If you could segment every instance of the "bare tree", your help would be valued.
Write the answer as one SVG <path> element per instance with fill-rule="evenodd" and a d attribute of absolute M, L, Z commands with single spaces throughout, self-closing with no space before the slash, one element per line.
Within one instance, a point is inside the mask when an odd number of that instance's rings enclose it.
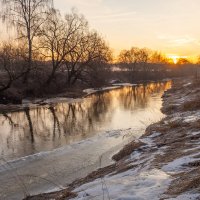
<path fill-rule="evenodd" d="M 125 64 L 129 64 L 133 63 L 133 58 L 132 58 L 130 50 L 124 50 L 126 49 L 122 50 L 118 56 L 118 62 Z"/>
<path fill-rule="evenodd" d="M 186 58 L 179 58 L 177 64 L 182 65 L 191 64 L 190 60 Z"/>
<path fill-rule="evenodd" d="M 23 72 L 21 72 L 20 67 L 23 66 L 23 60 L 20 53 L 19 54 L 19 49 L 15 47 L 9 43 L 4 43 L 1 45 L 0 52 L 0 64 L 1 74 L 0 88 L 0 92 L 4 91 L 11 87 L 12 83 L 16 80 L 23 76 Z"/>
<path fill-rule="evenodd" d="M 42 28 L 42 35 L 40 45 L 43 47 L 44 51 L 44 55 L 46 59 L 50 59 L 52 63 L 52 70 L 50 76 L 48 77 L 47 84 L 50 84 L 55 77 L 56 72 L 58 71 L 63 63 L 65 57 L 73 51 L 79 44 L 80 40 L 79 36 L 83 34 L 87 28 L 87 22 L 83 16 L 78 14 L 74 11 L 73 10 L 71 14 L 67 14 L 63 20 L 59 12 L 53 9 L 52 9 L 47 19 L 47 21 Z"/>
<path fill-rule="evenodd" d="M 150 56 L 150 50 L 149 50 L 145 48 L 141 48 L 143 49 L 139 49 L 136 55 L 137 55 L 137 61 L 139 65 L 139 67 L 143 69 L 143 71 L 147 71 L 145 72 L 149 71 L 148 63 Z"/>
<path fill-rule="evenodd" d="M 149 50 L 145 48 L 139 49 L 141 48 L 133 47 L 129 50 L 122 50 L 119 55 L 118 58 L 119 62 L 126 64 L 127 64 L 127 68 L 132 71 L 134 71 L 138 70 L 142 67 L 143 70 L 146 70 L 146 65 L 149 59 Z"/>
<path fill-rule="evenodd" d="M 150 62 L 156 64 L 165 64 L 167 61 L 167 59 L 165 55 L 164 55 L 160 52 L 156 51 L 152 51 L 150 58 Z"/>
<path fill-rule="evenodd" d="M 67 82 L 69 86 L 75 84 L 77 80 L 80 80 L 87 83 L 91 82 L 91 77 L 95 75 L 97 76 L 99 71 L 103 69 L 103 67 L 106 67 L 106 63 L 110 60 L 111 60 L 111 52 L 109 48 L 106 44 L 104 40 L 95 32 L 86 32 L 85 34 L 81 33 L 80 39 L 76 48 L 68 54 L 65 58 L 65 64 L 67 71 Z M 100 77 L 104 79 L 106 77 Z M 96 77 L 96 81 L 98 77 Z"/>
<path fill-rule="evenodd" d="M 45 20 L 43 16 L 47 13 L 48 8 L 53 4 L 52 0 L 0 0 L 2 7 L 1 11 L 2 13 L 1 17 L 3 21 L 8 23 L 8 26 L 12 25 L 13 26 L 17 28 L 18 39 L 26 39 L 26 44 L 28 48 L 27 56 L 27 60 L 28 62 L 26 71 L 24 74 L 24 82 L 28 81 L 28 77 L 32 67 L 32 60 L 33 62 L 32 54 L 33 56 L 34 39 L 38 36 L 40 27 L 44 22 Z"/>

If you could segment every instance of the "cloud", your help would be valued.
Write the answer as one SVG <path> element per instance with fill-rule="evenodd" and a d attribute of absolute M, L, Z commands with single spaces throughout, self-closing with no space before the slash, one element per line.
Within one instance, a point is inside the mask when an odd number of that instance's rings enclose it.
<path fill-rule="evenodd" d="M 187 35 L 182 36 L 178 36 L 164 35 L 160 35 L 159 34 L 158 39 L 166 41 L 164 42 L 167 43 L 168 46 L 184 46 L 190 44 L 198 44 L 199 46 L 199 41 L 197 39 Z"/>
<path fill-rule="evenodd" d="M 93 19 L 100 19 L 107 18 L 105 19 L 115 18 L 113 19 L 124 17 L 129 17 L 137 13 L 133 11 L 134 12 L 128 12 L 114 13 L 107 14 L 98 16 L 94 16 Z"/>
<path fill-rule="evenodd" d="M 93 6 L 98 5 L 102 3 L 103 3 L 104 0 L 64 0 L 64 3 L 63 0 L 57 0 L 58 2 L 72 5 L 77 6 Z"/>

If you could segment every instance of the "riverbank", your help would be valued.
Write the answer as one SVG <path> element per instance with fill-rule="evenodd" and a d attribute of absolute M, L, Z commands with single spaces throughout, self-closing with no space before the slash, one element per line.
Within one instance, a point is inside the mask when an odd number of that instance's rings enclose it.
<path fill-rule="evenodd" d="M 50 105 L 52 105 L 63 102 L 67 102 L 71 103 L 79 101 L 83 98 L 88 96 L 89 95 L 99 92 L 102 92 L 117 89 L 121 87 L 123 87 L 123 85 L 117 85 L 119 86 L 111 85 L 110 86 L 99 88 L 79 89 L 73 89 L 70 91 L 68 91 L 54 95 L 45 95 L 44 97 L 40 98 L 26 98 L 19 100 L 22 102 L 20 103 L 13 103 L 1 104 L 0 102 L 0 114 L 10 112 L 14 112 L 23 110 L 28 107 L 30 109 L 35 108 L 39 106 Z M 4 98 L 5 97 L 1 97 L 0 95 L 0 98 Z"/>
<path fill-rule="evenodd" d="M 59 93 L 55 94 L 46 94 L 40 97 L 28 97 L 28 98 L 21 94 L 15 93 L 17 92 L 9 91 L 9 90 L 5 92 L 0 94 L 0 100 L 1 98 L 0 105 L 0 113 L 4 113 L 11 112 L 19 111 L 25 108 L 26 107 L 32 108 L 33 107 L 37 107 L 37 106 L 46 104 L 51 100 L 52 103 L 60 99 L 63 101 L 67 101 L 69 100 L 76 99 L 84 97 L 87 93 L 86 93 L 81 89 L 70 89 L 72 90 L 67 90 L 64 92 Z"/>
<path fill-rule="evenodd" d="M 171 80 L 169 79 L 163 79 L 155 81 L 148 80 L 150 81 L 138 81 L 133 84 L 127 83 L 121 83 L 123 82 L 115 83 L 116 82 L 106 84 L 101 87 L 95 88 L 88 88 L 85 86 L 75 87 L 73 88 L 63 89 L 62 92 L 56 92 L 48 94 L 48 93 L 39 94 L 35 96 L 30 91 L 27 95 L 25 92 L 20 92 L 13 88 L 9 89 L 6 91 L 2 93 L 0 93 L 0 114 L 4 114 L 4 113 L 20 111 L 27 107 L 31 109 L 36 107 L 45 105 L 46 104 L 55 104 L 58 102 L 71 102 L 79 100 L 87 96 L 97 92 L 101 92 L 121 88 L 119 87 L 130 86 L 136 86 L 142 84 L 154 83 L 159 82 L 166 82 Z"/>
<path fill-rule="evenodd" d="M 196 199 L 200 198 L 200 155 L 199 151 L 200 137 L 200 91 L 199 82 L 193 82 L 190 80 L 177 80 L 173 82 L 173 87 L 164 94 L 163 99 L 164 101 L 162 110 L 167 116 L 159 122 L 148 127 L 145 134 L 139 139 L 129 144 L 122 150 L 113 157 L 117 162 L 105 168 L 102 168 L 90 174 L 85 178 L 75 181 L 69 185 L 67 189 L 62 191 L 26 198 L 29 199 L 68 199 L 72 198 L 79 199 L 134 199 L 182 199 Z"/>

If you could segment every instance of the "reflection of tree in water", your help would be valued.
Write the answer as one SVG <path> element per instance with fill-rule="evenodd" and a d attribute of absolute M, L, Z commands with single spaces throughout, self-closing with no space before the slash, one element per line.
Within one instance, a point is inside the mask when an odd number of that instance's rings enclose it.
<path fill-rule="evenodd" d="M 53 106 L 50 106 L 49 109 L 51 111 L 53 118 L 53 139 L 55 139 L 56 130 L 56 126 L 58 128 L 59 138 L 61 133 L 60 127 L 60 123 L 56 114 L 55 109 Z"/>
<path fill-rule="evenodd" d="M 26 153 L 33 151 L 32 147 L 33 143 L 37 143 L 36 147 L 51 149 L 81 138 L 92 135 L 100 129 L 102 125 L 109 124 L 112 118 L 116 108 L 122 108 L 125 110 L 131 110 L 145 108 L 150 100 L 151 94 L 160 93 L 170 87 L 170 83 L 153 83 L 151 84 L 146 84 L 133 87 L 125 87 L 109 91 L 100 92 L 92 95 L 80 102 L 68 103 L 60 103 L 53 106 L 53 105 L 48 108 L 44 106 L 38 107 L 34 109 L 25 108 L 24 111 L 19 112 L 15 112 L 8 114 L 0 115 L 0 123 L 5 130 L 5 134 L 1 134 L 2 140 L 1 151 L 5 151 L 5 149 L 14 151 L 18 151 L 17 145 L 19 145 L 22 151 Z"/>
<path fill-rule="evenodd" d="M 27 107 L 27 109 L 26 107 L 24 111 L 25 113 L 28 121 L 30 133 L 31 138 L 31 142 L 34 143 L 34 137 L 33 126 L 30 114 L 30 108 Z"/>
<path fill-rule="evenodd" d="M 108 100 L 106 95 L 102 93 L 103 94 L 92 95 L 88 98 L 84 100 L 84 102 L 75 103 L 67 104 L 59 104 L 57 107 L 57 116 L 59 116 L 59 119 L 62 125 L 63 130 L 63 134 L 64 133 L 68 135 L 81 135 L 83 136 L 92 132 L 95 128 L 96 127 L 94 127 L 96 123 L 101 121 L 107 116 L 105 116 L 107 112 L 110 100 L 109 99 Z"/>
<path fill-rule="evenodd" d="M 133 110 L 147 107 L 148 104 L 151 98 L 152 94 L 161 94 L 162 92 L 170 87 L 170 83 L 166 82 L 167 83 L 156 83 L 144 84 L 132 87 L 124 87 L 123 89 L 119 90 L 119 100 L 122 107 L 127 110 Z"/>
<path fill-rule="evenodd" d="M 8 120 L 10 125 L 11 125 L 12 128 L 16 126 L 16 125 L 13 121 L 11 117 L 5 113 L 2 115 L 5 117 L 5 121 L 2 121 L 2 126 L 3 124 L 6 120 Z"/>
<path fill-rule="evenodd" d="M 92 124 L 99 122 L 103 121 L 101 120 L 105 120 L 109 121 L 111 116 L 111 111 L 112 98 L 110 94 L 110 92 L 104 92 L 102 93 L 97 93 L 97 94 L 92 96 L 91 98 L 93 99 L 92 104 L 88 109 L 87 113 L 88 112 L 87 116 Z M 108 112 L 109 110 L 110 112 Z"/>

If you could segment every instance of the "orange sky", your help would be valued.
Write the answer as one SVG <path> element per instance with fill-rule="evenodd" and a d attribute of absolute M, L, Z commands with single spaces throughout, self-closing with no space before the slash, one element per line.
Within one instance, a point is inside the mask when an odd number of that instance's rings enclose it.
<path fill-rule="evenodd" d="M 88 20 L 91 27 L 100 32 L 106 39 L 116 54 L 122 49 L 128 49 L 133 46 L 146 47 L 160 51 L 168 55 L 194 57 L 200 54 L 200 27 L 199 23 L 200 15 L 200 0 L 54 0 L 56 8 L 60 9 L 63 14 L 70 11 L 72 7 L 77 8 L 80 13 L 83 13 Z M 3 34 L 3 28 L 0 29 L 0 34 Z"/>
<path fill-rule="evenodd" d="M 55 0 L 55 6 L 63 11 L 63 13 L 70 10 L 71 7 L 75 7 L 86 16 L 91 26 L 99 31 L 107 40 L 116 53 L 121 49 L 128 48 L 132 46 L 146 47 L 159 50 L 169 55 L 188 56 L 195 56 L 200 54 L 200 28 L 199 24 L 200 14 L 200 0 Z"/>

